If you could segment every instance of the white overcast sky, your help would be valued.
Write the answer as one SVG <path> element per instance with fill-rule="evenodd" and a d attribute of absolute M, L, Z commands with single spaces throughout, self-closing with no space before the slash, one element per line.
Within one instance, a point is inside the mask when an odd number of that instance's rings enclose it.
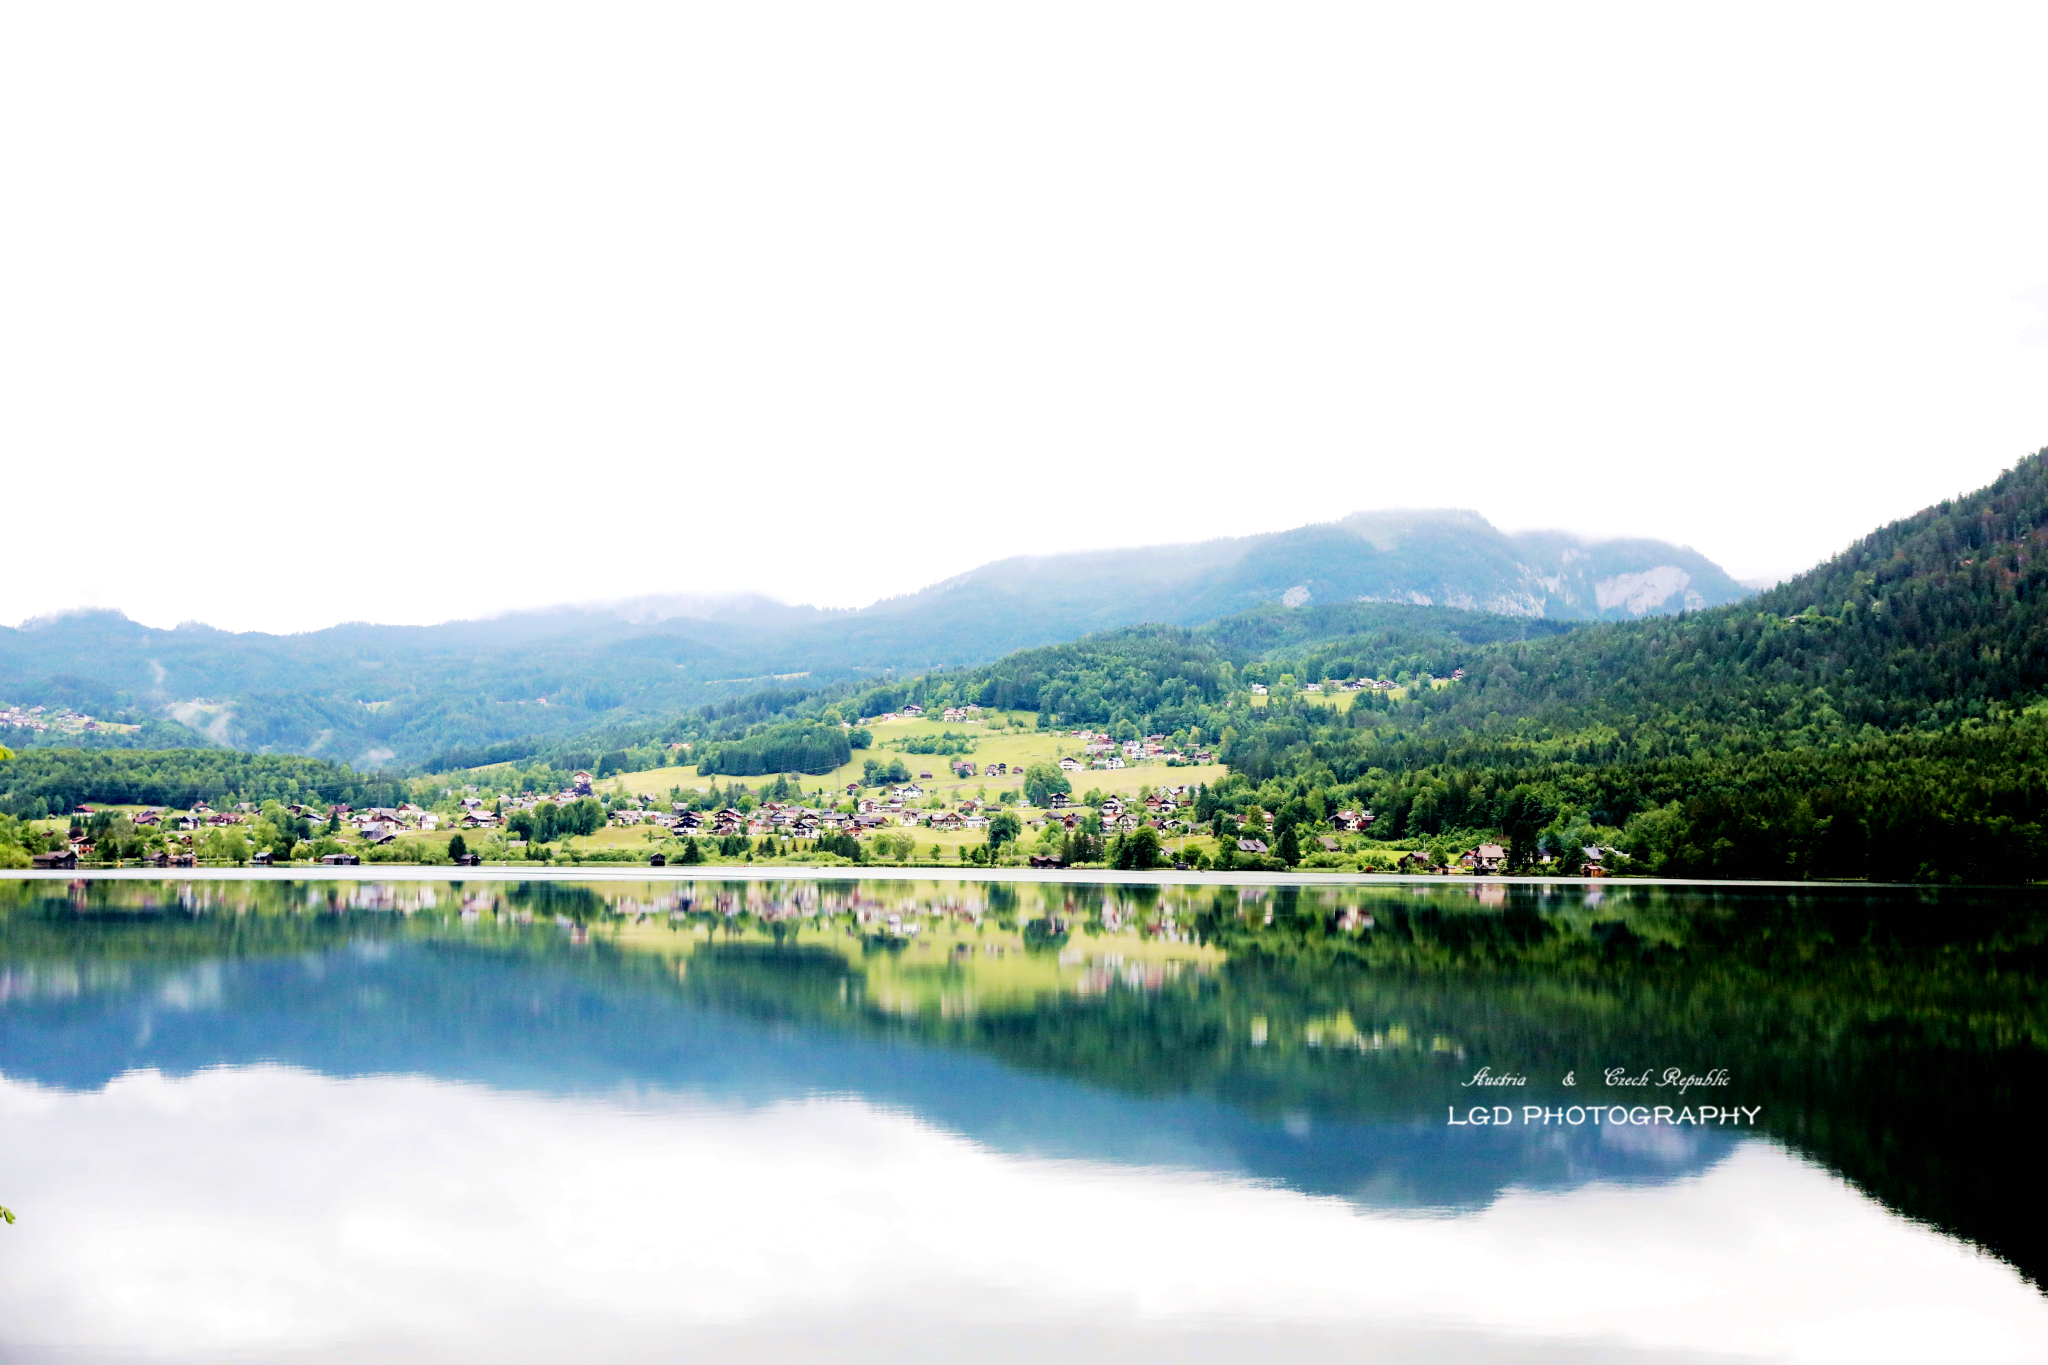
<path fill-rule="evenodd" d="M 2040 96 L 2048 7 L 1033 4 L 151 4 L 10 5 L 0 23 L 0 451 L 6 482 L 0 621 L 92 603 L 155 622 L 298 630 L 350 619 L 420 622 L 643 592 L 756 590 L 799 601 L 855 605 L 1003 556 L 1274 530 L 1374 506 L 1471 506 L 1506 528 L 1545 526 L 1688 542 L 1742 577 L 1801 569 L 1879 523 L 1983 482 L 2048 440 L 2048 126 Z"/>

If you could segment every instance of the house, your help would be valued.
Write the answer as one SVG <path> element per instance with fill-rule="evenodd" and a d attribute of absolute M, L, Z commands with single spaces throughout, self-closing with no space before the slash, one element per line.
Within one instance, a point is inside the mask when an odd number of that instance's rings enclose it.
<path fill-rule="evenodd" d="M 1259 696 L 1264 696 L 1269 695 L 1269 688 L 1265 685 L 1256 683 L 1251 685 L 1250 691 L 1252 695 Z"/>
<path fill-rule="evenodd" d="M 593 795 L 593 777 L 589 772 L 580 770 L 572 775 L 571 792 L 578 797 Z"/>
<path fill-rule="evenodd" d="M 51 852 L 39 853 L 32 856 L 32 866 L 37 869 L 76 870 L 77 864 L 77 854 L 67 849 L 60 852 Z"/>
<path fill-rule="evenodd" d="M 481 860 L 479 855 L 466 852 L 455 857 L 452 862 L 457 866 L 480 866 Z"/>
<path fill-rule="evenodd" d="M 912 703 L 903 707 L 901 711 L 902 716 L 913 718 L 922 717 L 924 709 L 920 704 Z"/>
<path fill-rule="evenodd" d="M 1050 856 L 1030 855 L 1030 866 L 1035 869 L 1051 869 L 1063 867 L 1063 860 L 1056 856 Z"/>
<path fill-rule="evenodd" d="M 389 826 L 366 826 L 362 832 L 361 837 L 364 843 L 374 846 L 388 845 L 396 840 L 396 832 Z"/>
<path fill-rule="evenodd" d="M 271 851 L 267 849 L 260 849 L 253 854 L 250 861 L 253 866 L 267 867 L 273 865 L 274 857 Z"/>
<path fill-rule="evenodd" d="M 1335 853 L 1339 848 L 1339 842 L 1334 836 L 1324 835 L 1318 837 L 1317 842 L 1324 851 Z"/>
<path fill-rule="evenodd" d="M 1505 849 L 1498 844 L 1482 844 L 1460 856 L 1460 864 L 1471 869 L 1476 875 L 1491 875 L 1499 872 L 1505 859 Z"/>
<path fill-rule="evenodd" d="M 1429 873 L 1433 866 L 1428 854 L 1422 851 L 1415 851 L 1403 855 L 1397 862 L 1397 869 L 1404 873 Z"/>
<path fill-rule="evenodd" d="M 1058 765 L 1063 771 L 1079 771 L 1082 767 L 1081 762 L 1070 756 L 1059 758 Z"/>
<path fill-rule="evenodd" d="M 1370 811 L 1360 812 L 1344 810 L 1336 813 L 1332 822 L 1335 828 L 1340 832 L 1362 832 L 1372 824 L 1374 817 Z"/>
<path fill-rule="evenodd" d="M 323 865 L 336 866 L 354 866 L 360 864 L 360 859 L 357 855 L 348 853 L 334 853 L 322 857 L 320 861 Z"/>
<path fill-rule="evenodd" d="M 1238 852 L 1257 854 L 1266 854 L 1268 846 L 1262 839 L 1252 838 L 1238 838 L 1237 843 Z"/>

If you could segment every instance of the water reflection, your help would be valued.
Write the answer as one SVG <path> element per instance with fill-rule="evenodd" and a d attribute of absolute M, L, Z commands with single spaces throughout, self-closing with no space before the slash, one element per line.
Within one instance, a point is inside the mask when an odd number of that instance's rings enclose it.
<path fill-rule="evenodd" d="M 2020 899 L 1727 896 L 1619 887 L 1598 900 L 1490 886 L 1407 891 L 879 884 L 84 883 L 0 883 L 0 1154 L 8 1202 L 32 1216 L 1 1240 L 0 1341 L 108 1355 L 379 1351 L 469 1359 L 605 1339 L 622 1359 L 679 1330 L 711 1355 L 1092 1354 L 1327 1354 L 1365 1323 L 1391 1358 L 1691 1358 L 1733 1353 L 1838 1359 L 1847 1333 L 1871 1335 L 1871 1359 L 1916 1350 L 2022 1360 L 2047 1325 L 2038 1295 L 1963 1237 L 2038 1276 L 2038 1240 L 2020 1214 L 2025 1082 L 2041 1078 L 2040 921 Z M 1757 1124 L 1522 1122 L 1527 1110 L 1652 1107 L 1605 1072 L 1727 1068 L 1727 1092 L 1689 1091 L 1673 1111 L 1740 1101 Z M 1510 1124 L 1447 1123 L 1509 1095 Z M 1480 1068 L 1527 1082 L 1487 1093 L 1466 1084 Z M 1667 1316 L 1707 1313 L 1706 1338 Z"/>

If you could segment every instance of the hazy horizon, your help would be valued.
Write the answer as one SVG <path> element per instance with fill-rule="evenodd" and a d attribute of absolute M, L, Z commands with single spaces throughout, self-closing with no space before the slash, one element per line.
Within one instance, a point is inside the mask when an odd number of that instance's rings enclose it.
<path fill-rule="evenodd" d="M 117 602 L 76 604 L 40 612 L 11 623 L 17 629 L 77 615 L 111 611 L 154 630 L 194 626 L 237 633 L 300 635 L 351 625 L 428 627 L 561 612 L 616 613 L 628 619 L 639 619 L 630 608 L 656 609 L 683 604 L 712 608 L 753 602 L 784 609 L 851 613 L 930 590 L 1002 560 L 983 560 L 939 576 L 859 602 L 802 601 L 739 587 L 725 592 L 657 591 L 633 594 L 540 600 L 485 613 L 448 616 L 431 620 L 388 619 L 372 616 L 344 617 L 322 623 L 282 628 L 257 623 L 229 627 L 192 615 L 169 621 L 140 615 Z M 1037 555 L 1027 553 L 1003 559 L 1119 553 L 1249 538 L 1271 532 L 1260 531 L 1193 539 L 1095 545 Z M 1627 532 L 1596 534 L 1554 526 L 1496 527 L 1506 535 L 1551 534 L 1567 535 L 1588 546 L 1622 541 L 1663 539 Z M 1356 515 L 1468 513 L 1473 509 L 1444 506 L 1360 508 L 1336 518 L 1301 523 L 1305 526 L 1330 525 Z M 1811 567 L 1805 564 L 1796 569 L 1746 578 L 1730 573 L 1743 586 L 1759 591 Z M 647 620 L 675 619 L 692 615 L 689 610 L 671 610 Z M 1720 565 L 1714 555 L 1690 545 L 1674 544 L 1673 548 L 1701 554 Z"/>

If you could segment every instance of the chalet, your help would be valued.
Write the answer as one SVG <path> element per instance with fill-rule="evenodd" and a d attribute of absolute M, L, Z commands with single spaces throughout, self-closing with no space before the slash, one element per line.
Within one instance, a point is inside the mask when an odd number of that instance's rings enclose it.
<path fill-rule="evenodd" d="M 1081 762 L 1070 756 L 1059 758 L 1058 765 L 1063 771 L 1075 771 L 1080 770 L 1082 766 Z"/>
<path fill-rule="evenodd" d="M 260 849 L 253 854 L 250 861 L 252 865 L 264 867 L 271 866 L 274 861 L 274 856 L 269 849 Z"/>
<path fill-rule="evenodd" d="M 1257 696 L 1262 696 L 1269 695 L 1269 688 L 1265 685 L 1256 683 L 1251 685 L 1250 690 L 1251 694 Z"/>
<path fill-rule="evenodd" d="M 1339 842 L 1333 835 L 1318 836 L 1318 843 L 1324 851 L 1335 853 L 1339 848 Z"/>
<path fill-rule="evenodd" d="M 1505 859 L 1505 849 L 1498 844 L 1481 844 L 1460 856 L 1460 865 L 1468 868 L 1478 875 L 1491 875 L 1499 872 Z"/>
<path fill-rule="evenodd" d="M 570 791 L 577 797 L 589 796 L 593 794 L 593 777 L 589 772 L 580 770 L 573 774 Z"/>
<path fill-rule="evenodd" d="M 1398 870 L 1404 873 L 1429 873 L 1434 866 L 1427 852 L 1415 851 L 1403 855 L 1396 863 Z"/>
<path fill-rule="evenodd" d="M 362 842 L 372 846 L 383 846 L 393 843 L 396 838 L 396 831 L 388 826 L 368 826 L 361 833 Z"/>
<path fill-rule="evenodd" d="M 923 717 L 924 709 L 920 704 L 912 703 L 905 706 L 900 710 L 902 715 L 909 718 Z"/>
<path fill-rule="evenodd" d="M 470 810 L 465 812 L 460 821 L 461 826 L 466 829 L 494 826 L 498 823 L 498 817 L 488 811 L 478 810 Z"/>
<path fill-rule="evenodd" d="M 323 865 L 336 866 L 354 866 L 360 864 L 360 859 L 357 855 L 348 853 L 334 853 L 323 856 L 320 861 Z"/>
<path fill-rule="evenodd" d="M 1063 860 L 1056 856 L 1050 856 L 1030 855 L 1030 866 L 1035 869 L 1055 869 L 1063 867 Z"/>
<path fill-rule="evenodd" d="M 1374 817 L 1370 811 L 1359 812 L 1344 810 L 1336 813 L 1332 822 L 1338 832 L 1363 832 L 1373 823 Z"/>
<path fill-rule="evenodd" d="M 480 855 L 466 852 L 454 857 L 453 862 L 455 866 L 481 866 Z"/>
<path fill-rule="evenodd" d="M 77 866 L 77 853 L 67 849 L 60 852 L 48 852 L 33 854 L 32 859 L 32 866 L 37 869 L 64 870 L 75 870 Z"/>
<path fill-rule="evenodd" d="M 1104 761 L 1104 766 L 1109 769 L 1116 770 L 1120 770 L 1126 767 L 1124 760 L 1119 756 L 1112 754 Z"/>
<path fill-rule="evenodd" d="M 196 868 L 196 856 L 190 853 L 180 853 L 170 857 L 169 866 L 173 868 Z"/>
<path fill-rule="evenodd" d="M 1268 847 L 1263 840 L 1255 837 L 1242 837 L 1237 840 L 1237 848 L 1239 852 L 1257 854 L 1265 854 Z"/>

